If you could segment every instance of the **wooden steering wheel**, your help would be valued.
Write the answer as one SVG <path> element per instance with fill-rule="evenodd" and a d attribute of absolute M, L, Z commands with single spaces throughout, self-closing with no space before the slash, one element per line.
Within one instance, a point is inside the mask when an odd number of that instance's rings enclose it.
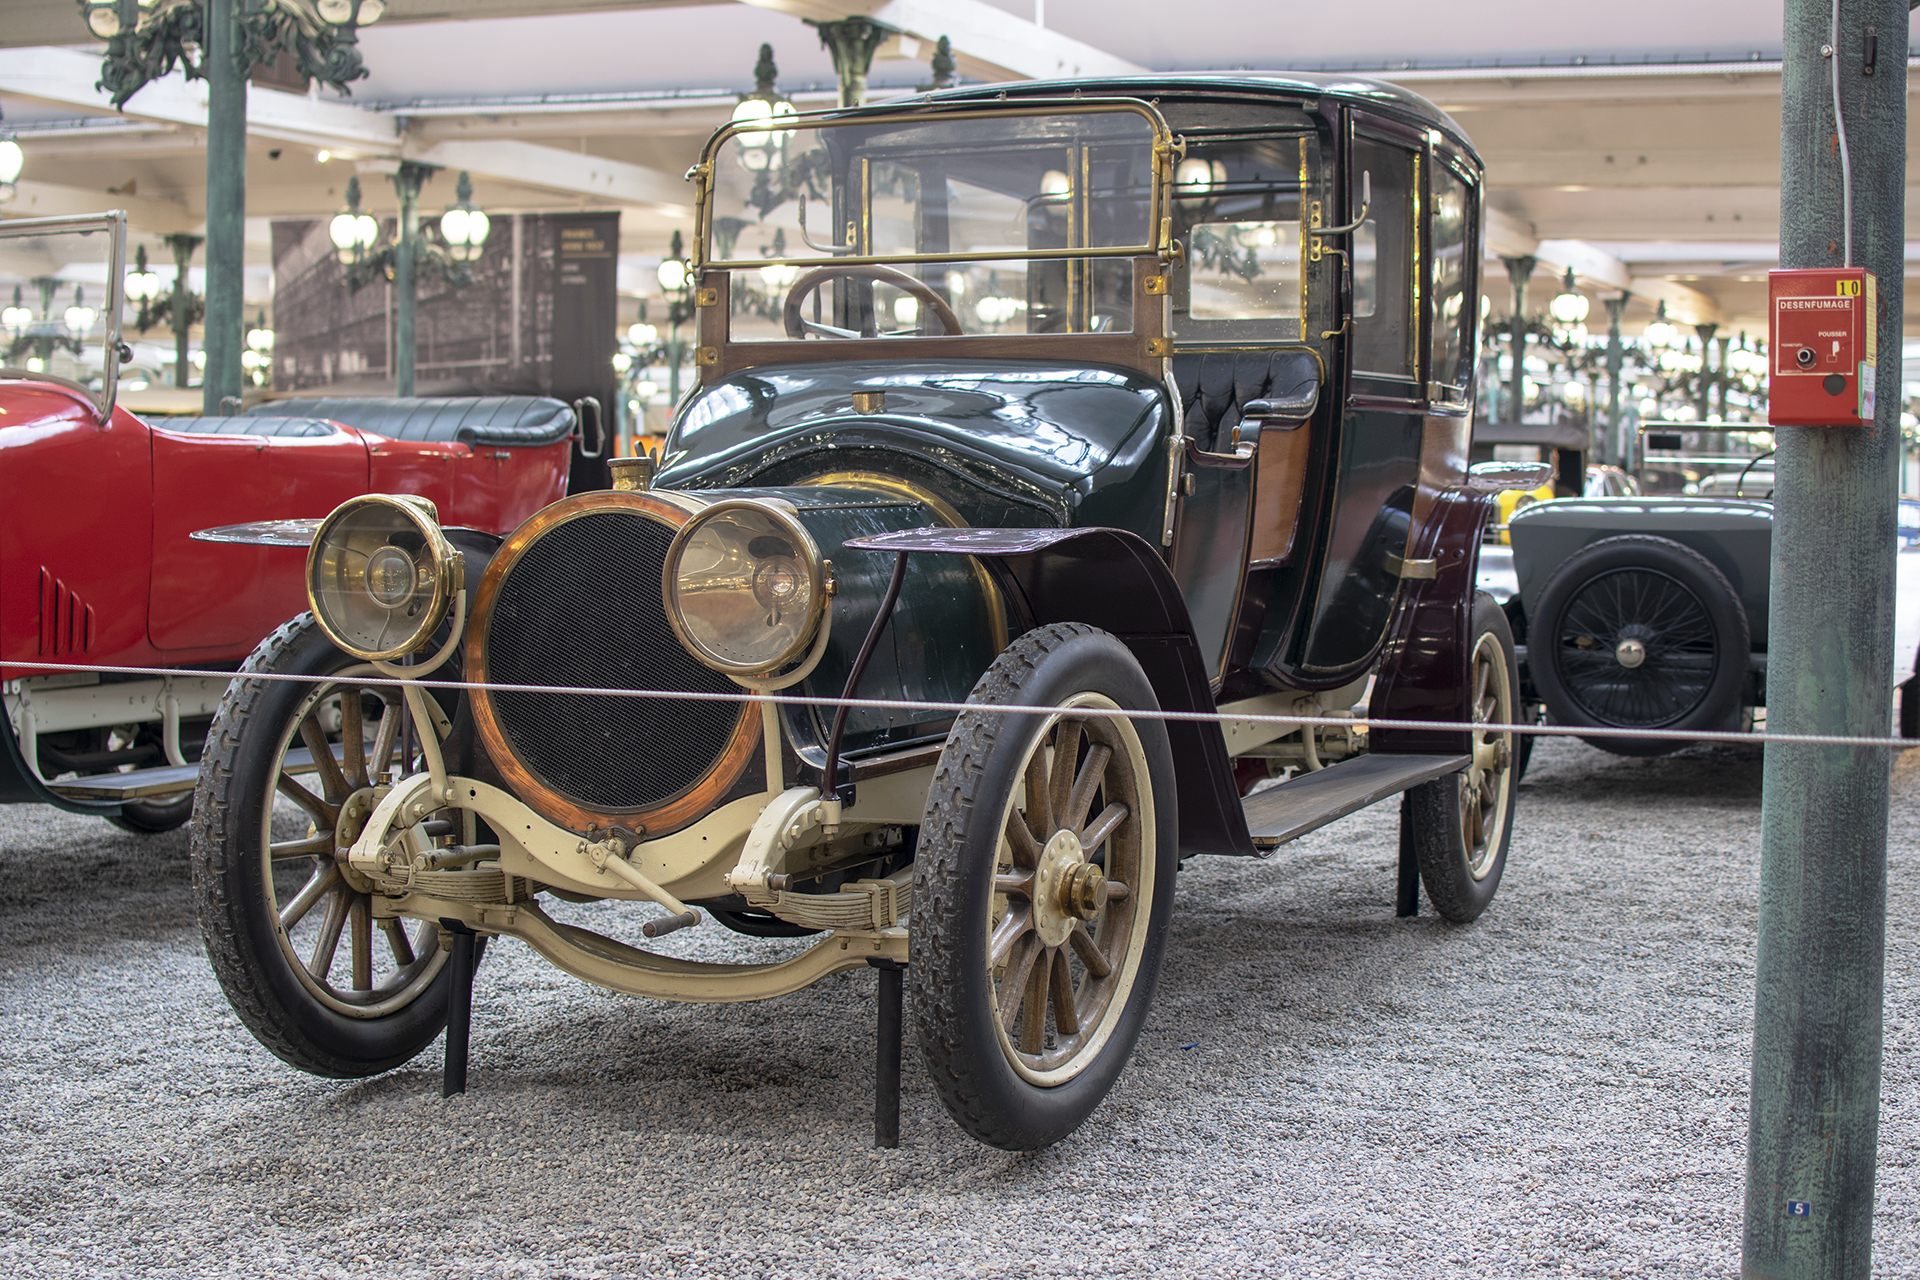
<path fill-rule="evenodd" d="M 890 285 L 915 297 L 940 323 L 946 335 L 959 336 L 963 332 L 961 322 L 946 300 L 922 280 L 896 268 L 877 264 L 828 264 L 809 270 L 797 279 L 786 297 L 783 309 L 785 331 L 789 339 L 801 339 L 810 333 L 823 337 L 848 338 L 874 338 L 880 336 L 870 317 L 866 329 L 860 332 L 805 320 L 801 305 L 806 296 L 825 283 L 836 278 L 859 278 Z M 924 319 L 919 333 L 926 332 Z"/>

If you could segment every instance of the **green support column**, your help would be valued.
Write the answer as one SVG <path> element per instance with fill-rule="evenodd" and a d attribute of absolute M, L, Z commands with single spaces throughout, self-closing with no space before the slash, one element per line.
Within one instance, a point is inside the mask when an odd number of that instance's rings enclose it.
<path fill-rule="evenodd" d="M 1525 409 L 1524 382 L 1524 360 L 1527 330 L 1525 307 L 1527 286 L 1536 265 L 1536 259 L 1530 255 L 1518 257 L 1505 257 L 1501 259 L 1507 268 L 1513 291 L 1513 309 L 1511 329 L 1512 355 L 1509 396 L 1510 421 L 1516 423 L 1522 421 Z"/>
<path fill-rule="evenodd" d="M 1710 399 L 1714 375 L 1712 344 L 1718 325 L 1711 323 L 1703 323 L 1694 326 L 1700 341 L 1701 368 L 1696 383 L 1696 422 L 1706 422 L 1710 413 Z"/>
<path fill-rule="evenodd" d="M 894 31 L 861 15 L 831 22 L 805 20 L 818 30 L 822 44 L 830 52 L 840 84 L 840 106 L 844 108 L 862 105 L 866 98 L 868 74 L 876 48 Z"/>
<path fill-rule="evenodd" d="M 418 199 L 423 183 L 438 169 L 434 166 L 404 160 L 392 178 L 400 201 L 398 236 L 394 259 L 395 323 L 395 367 L 396 395 L 411 398 L 415 393 L 417 279 L 419 226 Z"/>
<path fill-rule="evenodd" d="M 204 332 L 203 412 L 208 415 L 224 415 L 241 394 L 244 298 L 247 71 L 240 63 L 237 0 L 205 0 L 205 64 L 208 89 L 206 274 Z"/>
<path fill-rule="evenodd" d="M 202 242 L 201 237 L 187 234 L 173 234 L 165 240 L 173 253 L 176 267 L 176 280 L 169 308 L 169 319 L 174 332 L 176 345 L 175 386 L 185 390 L 190 384 L 189 338 L 192 320 L 193 298 L 189 285 L 189 273 L 192 254 Z"/>
<path fill-rule="evenodd" d="M 1890 732 L 1901 362 L 1908 9 L 1905 0 L 1842 0 L 1835 40 L 1830 0 L 1787 0 L 1784 45 L 1781 262 L 1785 268 L 1842 267 L 1846 234 L 1832 75 L 1837 68 L 1851 170 L 1853 259 L 1878 276 L 1877 422 L 1869 428 L 1779 427 L 1769 622 L 1768 723 L 1773 731 L 1885 736 Z M 1883 750 L 1775 744 L 1765 750 L 1754 1037 L 1742 1273 L 1753 1280 L 1864 1280 L 1870 1273 L 1881 1061 L 1890 753 Z"/>
<path fill-rule="evenodd" d="M 1609 319 L 1606 367 L 1609 381 L 1607 451 L 1613 454 L 1612 462 L 1623 467 L 1628 465 L 1628 451 L 1621 437 L 1621 380 L 1623 375 L 1624 353 L 1620 328 L 1621 318 L 1630 296 L 1623 292 L 1619 297 L 1603 300 Z"/>

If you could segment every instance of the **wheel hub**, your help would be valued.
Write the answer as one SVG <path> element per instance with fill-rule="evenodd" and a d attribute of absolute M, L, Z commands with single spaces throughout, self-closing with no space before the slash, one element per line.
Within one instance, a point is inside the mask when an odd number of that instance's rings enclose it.
<path fill-rule="evenodd" d="M 368 787 L 355 791 L 342 803 L 334 830 L 335 859 L 345 863 L 348 852 L 360 836 L 380 797 L 380 789 Z"/>
<path fill-rule="evenodd" d="M 1034 877 L 1033 908 L 1034 928 L 1045 947 L 1058 947 L 1066 942 L 1076 920 L 1090 918 L 1105 895 L 1105 874 L 1087 861 L 1084 848 L 1075 832 L 1063 828 L 1051 838 L 1042 851 Z M 1093 908 L 1082 913 L 1080 903 L 1091 900 L 1097 901 Z"/>
<path fill-rule="evenodd" d="M 1615 650 L 1615 658 L 1622 667 L 1632 669 L 1641 666 L 1646 659 L 1647 653 L 1645 644 L 1638 639 L 1628 638 L 1620 641 Z"/>

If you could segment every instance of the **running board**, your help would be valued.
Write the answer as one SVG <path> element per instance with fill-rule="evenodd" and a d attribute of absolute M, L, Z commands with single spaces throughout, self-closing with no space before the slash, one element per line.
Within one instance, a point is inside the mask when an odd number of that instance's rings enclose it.
<path fill-rule="evenodd" d="M 1472 759 L 1466 755 L 1364 754 L 1299 776 L 1246 798 L 1242 805 L 1255 847 L 1264 853 L 1346 815 L 1427 782 L 1465 769 Z"/>
<path fill-rule="evenodd" d="M 50 790 L 67 799 L 130 801 L 175 795 L 193 790 L 199 776 L 199 764 L 166 766 L 61 780 L 47 783 Z M 304 746 L 287 751 L 282 772 L 294 774 L 311 773 L 313 769 L 311 753 Z"/>

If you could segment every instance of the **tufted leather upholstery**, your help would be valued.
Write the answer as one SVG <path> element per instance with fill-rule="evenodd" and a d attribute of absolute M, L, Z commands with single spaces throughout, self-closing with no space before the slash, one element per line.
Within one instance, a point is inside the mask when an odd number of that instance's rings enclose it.
<path fill-rule="evenodd" d="M 282 414 L 273 416 L 181 417 L 157 417 L 150 419 L 150 426 L 164 431 L 197 434 L 261 436 L 283 438 L 306 438 L 327 436 L 335 433 L 337 428 L 334 423 L 310 416 L 293 417 Z"/>
<path fill-rule="evenodd" d="M 1225 451 L 1233 427 L 1241 421 L 1243 407 L 1251 401 L 1265 399 L 1298 404 L 1319 387 L 1319 367 L 1312 354 L 1303 350 L 1177 353 L 1172 358 L 1172 373 L 1185 407 L 1184 432 L 1206 451 Z"/>
<path fill-rule="evenodd" d="M 499 396 L 495 397 L 401 398 L 395 397 L 325 398 L 297 401 L 303 412 L 394 439 L 416 442 L 464 443 L 491 446 L 541 446 L 561 441 L 576 428 L 574 409 L 558 399 L 530 396 Z M 247 412 L 250 417 L 284 416 L 288 402 L 260 404 Z"/>

